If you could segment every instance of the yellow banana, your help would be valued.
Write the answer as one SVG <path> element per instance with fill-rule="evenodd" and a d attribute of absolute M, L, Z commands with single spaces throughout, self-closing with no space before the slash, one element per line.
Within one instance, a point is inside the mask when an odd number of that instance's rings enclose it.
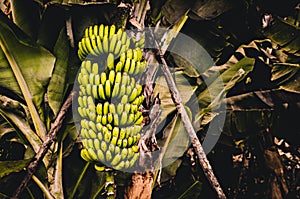
<path fill-rule="evenodd" d="M 117 112 L 119 115 L 123 112 L 124 108 L 124 105 L 122 103 L 118 103 L 117 106 Z"/>
<path fill-rule="evenodd" d="M 132 49 L 128 49 L 126 53 L 127 60 L 128 59 L 130 59 L 130 61 L 133 57 L 133 50 Z"/>
<path fill-rule="evenodd" d="M 109 43 L 108 45 L 109 41 L 107 40 L 109 40 L 107 35 L 106 34 L 103 38 L 102 42 L 103 50 L 104 53 L 108 53 L 109 49 Z"/>
<path fill-rule="evenodd" d="M 111 98 L 114 99 L 118 96 L 119 92 L 120 83 L 115 83 L 114 86 L 112 93 Z"/>
<path fill-rule="evenodd" d="M 103 51 L 104 53 L 102 43 L 100 36 L 97 35 L 96 37 L 96 41 L 98 50 L 102 55 Z"/>
<path fill-rule="evenodd" d="M 106 80 L 105 87 L 105 94 L 107 98 L 110 98 L 111 96 L 111 84 L 109 80 Z"/>
<path fill-rule="evenodd" d="M 107 116 L 107 120 L 110 125 L 113 121 L 113 114 L 112 113 L 108 113 Z"/>
<path fill-rule="evenodd" d="M 124 72 L 128 73 L 129 69 L 130 69 L 131 61 L 127 56 L 127 58 L 124 66 L 124 70 L 123 68 Z"/>
<path fill-rule="evenodd" d="M 119 126 L 119 116 L 116 112 L 114 115 L 113 113 L 113 117 L 114 125 L 115 127 Z"/>
<path fill-rule="evenodd" d="M 109 37 L 109 26 L 106 25 L 104 28 L 104 37 L 107 36 L 105 37 Z"/>
<path fill-rule="evenodd" d="M 109 70 L 114 70 L 114 57 L 113 53 L 109 53 L 107 57 L 107 66 Z"/>
<path fill-rule="evenodd" d="M 98 75 L 99 67 L 97 63 L 93 63 L 92 66 L 92 72 L 96 77 L 97 73 Z"/>
<path fill-rule="evenodd" d="M 93 160 L 89 155 L 86 149 L 82 149 L 80 152 L 81 157 L 86 161 L 89 162 Z"/>
<path fill-rule="evenodd" d="M 109 111 L 109 103 L 107 100 L 103 105 L 103 115 L 107 115 Z"/>
<path fill-rule="evenodd" d="M 106 151 L 107 149 L 107 143 L 105 141 L 101 141 L 101 142 L 100 146 L 102 151 Z"/>
<path fill-rule="evenodd" d="M 136 63 L 134 59 L 132 59 L 131 62 L 130 68 L 128 72 L 131 76 L 134 72 L 136 67 Z"/>
<path fill-rule="evenodd" d="M 123 126 L 127 123 L 127 117 L 128 117 L 126 112 L 122 112 L 120 120 L 120 125 Z"/>
<path fill-rule="evenodd" d="M 95 164 L 94 166 L 95 170 L 99 171 L 100 172 L 104 171 L 105 170 L 105 166 L 100 166 L 102 165 Z M 98 155 L 98 153 L 96 154 Z M 102 153 L 103 153 L 103 152 L 102 151 Z M 99 158 L 100 157 L 98 157 L 98 158 Z"/>
<path fill-rule="evenodd" d="M 100 78 L 102 86 L 103 84 L 104 86 L 107 79 L 107 76 L 105 72 L 102 72 Z"/>
<path fill-rule="evenodd" d="M 109 38 L 111 38 L 110 41 L 109 51 L 113 53 L 114 53 L 115 48 L 117 43 L 117 35 L 113 35 L 113 36 Z"/>
<path fill-rule="evenodd" d="M 110 27 L 109 36 L 111 39 L 115 34 L 116 29 L 115 25 L 111 25 Z"/>
<path fill-rule="evenodd" d="M 105 157 L 103 152 L 100 148 L 98 151 L 97 149 L 97 155 L 98 159 L 100 162 L 104 162 L 105 161 Z"/>
<path fill-rule="evenodd" d="M 114 127 L 112 133 L 113 136 L 117 138 L 119 137 L 119 133 L 120 131 L 119 127 Z"/>
<path fill-rule="evenodd" d="M 95 139 L 97 136 L 97 134 L 91 129 L 89 129 L 88 132 L 90 138 L 92 138 L 91 140 L 92 142 L 94 138 Z M 93 147 L 93 146 L 94 145 L 90 146 Z"/>
<path fill-rule="evenodd" d="M 115 156 L 111 162 L 111 165 L 114 166 L 118 164 L 121 160 L 121 156 L 122 155 L 119 154 L 115 155 Z"/>
<path fill-rule="evenodd" d="M 120 40 L 118 40 L 115 47 L 114 51 L 113 51 L 116 56 L 119 56 L 119 54 L 121 51 L 122 44 Z"/>
<path fill-rule="evenodd" d="M 103 86 L 101 83 L 98 87 L 98 93 L 100 98 L 104 100 L 106 99 Z"/>
<path fill-rule="evenodd" d="M 87 36 L 91 38 L 93 34 L 93 26 L 91 26 L 87 29 L 89 29 L 89 36 Z"/>
<path fill-rule="evenodd" d="M 132 102 L 137 98 L 138 94 L 137 90 L 138 89 L 134 88 L 131 93 L 129 97 L 129 102 Z"/>
<path fill-rule="evenodd" d="M 95 81 L 94 81 L 96 86 L 97 86 L 101 83 L 100 80 L 100 76 L 101 75 L 97 74 L 95 76 Z"/>
<path fill-rule="evenodd" d="M 92 89 L 91 84 L 87 84 L 86 87 L 86 91 L 87 95 L 91 95 L 92 93 Z"/>
<path fill-rule="evenodd" d="M 110 161 L 112 159 L 112 155 L 111 151 L 107 150 L 105 155 L 106 159 L 106 161 Z"/>
<path fill-rule="evenodd" d="M 113 84 L 114 86 L 115 76 L 116 75 L 114 70 L 111 70 L 109 73 L 109 77 L 108 78 L 112 86 Z"/>
<path fill-rule="evenodd" d="M 88 149 L 88 153 L 92 159 L 92 160 L 96 161 L 97 159 L 97 154 L 95 152 L 92 148 L 88 148 L 87 151 Z"/>
<path fill-rule="evenodd" d="M 100 53 L 100 52 L 97 46 L 96 36 L 94 35 L 93 34 L 90 38 L 92 47 L 96 55 L 99 55 Z"/>
<path fill-rule="evenodd" d="M 99 27 L 99 32 L 98 32 L 101 40 L 102 38 L 103 40 L 104 34 L 104 26 L 102 23 Z"/>
<path fill-rule="evenodd" d="M 126 104 L 128 101 L 128 95 L 123 95 L 121 98 L 121 102 L 122 104 Z"/>
<path fill-rule="evenodd" d="M 120 83 L 122 79 L 122 73 L 121 72 L 117 72 L 115 80 L 115 83 Z"/>
<path fill-rule="evenodd" d="M 99 31 L 98 25 L 94 25 L 93 30 L 93 35 L 97 36 L 98 34 L 98 29 Z"/>

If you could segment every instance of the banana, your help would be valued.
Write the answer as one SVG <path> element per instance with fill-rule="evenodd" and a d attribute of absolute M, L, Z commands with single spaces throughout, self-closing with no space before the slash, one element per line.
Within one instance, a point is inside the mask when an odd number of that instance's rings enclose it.
<path fill-rule="evenodd" d="M 78 99 L 78 103 L 80 107 L 83 107 L 83 100 L 81 96 L 79 96 Z"/>
<path fill-rule="evenodd" d="M 135 153 L 133 157 L 130 161 L 129 167 L 132 167 L 135 163 L 137 160 L 139 156 L 139 153 Z"/>
<path fill-rule="evenodd" d="M 125 162 L 122 160 L 118 165 L 114 166 L 115 171 L 116 170 L 120 170 L 124 168 L 125 166 Z"/>
<path fill-rule="evenodd" d="M 124 113 L 125 111 L 127 115 L 128 114 L 130 113 L 131 105 L 130 103 L 126 103 L 124 107 Z"/>
<path fill-rule="evenodd" d="M 96 123 L 103 123 L 102 122 L 102 115 L 97 115 L 96 118 Z M 101 124 L 101 125 L 102 125 L 103 124 Z"/>
<path fill-rule="evenodd" d="M 115 156 L 111 162 L 111 165 L 114 166 L 118 164 L 122 159 L 120 154 L 119 154 L 115 155 Z"/>
<path fill-rule="evenodd" d="M 129 97 L 129 102 L 132 102 L 137 98 L 138 94 L 137 90 L 138 89 L 134 88 L 131 93 Z"/>
<path fill-rule="evenodd" d="M 99 32 L 98 33 L 100 37 L 101 40 L 104 36 L 104 26 L 102 23 L 99 27 Z"/>
<path fill-rule="evenodd" d="M 90 82 L 87 81 L 89 81 L 88 79 L 88 75 L 87 74 L 83 74 L 82 76 L 82 80 L 80 81 L 82 81 L 82 85 L 85 86 Z"/>
<path fill-rule="evenodd" d="M 116 43 L 114 51 L 113 51 L 116 56 L 118 57 L 121 51 L 122 44 L 120 40 L 117 40 Z M 117 38 L 117 35 L 116 36 Z"/>
<path fill-rule="evenodd" d="M 122 113 L 124 109 L 124 105 L 121 103 L 120 102 L 117 106 L 117 112 L 120 116 L 121 114 Z"/>
<path fill-rule="evenodd" d="M 87 95 L 91 95 L 92 93 L 92 88 L 91 84 L 87 84 L 86 87 L 86 91 Z"/>
<path fill-rule="evenodd" d="M 107 34 L 106 36 L 105 34 L 102 41 L 103 51 L 104 53 L 108 53 L 109 51 L 109 46 L 108 41 L 109 43 L 108 38 Z"/>
<path fill-rule="evenodd" d="M 106 151 L 107 149 L 107 143 L 105 141 L 101 141 L 100 147 L 102 151 Z"/>
<path fill-rule="evenodd" d="M 85 114 L 82 107 L 78 107 L 78 109 L 77 109 L 80 116 L 84 118 L 87 116 Z"/>
<path fill-rule="evenodd" d="M 115 25 L 111 25 L 110 27 L 109 36 L 111 39 L 115 34 L 116 29 Z M 116 38 L 117 38 L 117 37 L 116 36 Z"/>
<path fill-rule="evenodd" d="M 108 148 L 108 152 L 109 151 L 112 153 L 114 153 L 115 145 L 114 145 L 111 143 L 110 143 Z"/>
<path fill-rule="evenodd" d="M 127 60 L 128 59 L 130 59 L 130 61 L 133 57 L 133 50 L 132 49 L 128 49 L 126 53 Z"/>
<path fill-rule="evenodd" d="M 94 147 L 97 151 L 100 150 L 100 141 L 98 139 L 94 139 L 93 141 L 94 143 Z"/>
<path fill-rule="evenodd" d="M 102 125 L 107 125 L 107 121 L 108 123 L 107 119 L 107 115 L 102 115 L 102 120 L 101 121 Z"/>
<path fill-rule="evenodd" d="M 82 128 L 80 132 L 80 136 L 84 138 L 88 138 L 89 137 L 87 129 L 83 128 Z"/>
<path fill-rule="evenodd" d="M 92 85 L 92 94 L 95 99 L 98 99 L 99 98 L 98 93 L 98 89 L 97 85 Z"/>
<path fill-rule="evenodd" d="M 137 56 L 137 60 L 140 61 L 143 59 L 143 54 L 142 50 L 138 47 L 137 49 L 136 47 Z"/>
<path fill-rule="evenodd" d="M 128 153 L 128 149 L 127 148 L 123 148 L 121 151 L 121 156 L 122 160 L 126 160 Z"/>
<path fill-rule="evenodd" d="M 106 25 L 104 28 L 104 37 L 107 36 L 108 38 L 109 34 L 109 26 Z"/>
<path fill-rule="evenodd" d="M 99 35 L 96 36 L 96 41 L 98 50 L 100 53 L 101 54 L 104 52 L 101 39 Z"/>
<path fill-rule="evenodd" d="M 87 128 L 89 128 L 90 126 L 91 130 L 93 130 L 95 132 L 97 132 L 96 124 L 92 121 L 89 121 L 88 124 Z"/>
<path fill-rule="evenodd" d="M 115 78 L 116 74 L 114 70 L 111 70 L 109 73 L 109 77 L 108 78 L 112 86 L 113 85 L 114 85 Z"/>
<path fill-rule="evenodd" d="M 144 118 L 143 117 L 144 116 L 139 117 L 135 122 L 135 124 L 137 124 L 138 125 L 142 123 Z"/>
<path fill-rule="evenodd" d="M 115 53 L 114 52 L 117 42 L 117 35 L 112 35 L 114 36 L 110 37 L 111 38 L 110 41 L 109 52 Z"/>
<path fill-rule="evenodd" d="M 122 61 L 120 61 L 116 64 L 115 71 L 117 72 L 121 72 L 123 67 L 123 65 Z"/>
<path fill-rule="evenodd" d="M 121 150 L 122 149 L 118 146 L 115 146 L 115 151 L 114 152 L 115 154 L 119 154 Z"/>
<path fill-rule="evenodd" d="M 125 148 L 127 147 L 128 143 L 127 139 L 123 139 L 122 142 L 122 147 Z"/>
<path fill-rule="evenodd" d="M 112 113 L 108 113 L 107 116 L 107 120 L 110 125 L 113 121 L 113 114 Z"/>
<path fill-rule="evenodd" d="M 132 74 L 135 76 L 139 74 L 140 72 L 141 74 L 141 63 L 142 62 L 138 61 L 137 60 L 134 72 Z"/>
<path fill-rule="evenodd" d="M 126 135 L 126 132 L 124 128 L 121 128 L 119 132 L 119 139 L 124 139 Z"/>
<path fill-rule="evenodd" d="M 117 126 L 115 127 L 119 126 L 119 115 L 116 113 L 114 114 L 113 115 L 114 126 Z"/>
<path fill-rule="evenodd" d="M 115 83 L 120 83 L 122 79 L 122 73 L 121 72 L 117 72 L 115 80 Z"/>
<path fill-rule="evenodd" d="M 98 63 L 93 63 L 92 66 L 92 71 L 91 71 L 94 75 L 95 77 L 98 73 L 99 69 Z"/>
<path fill-rule="evenodd" d="M 103 115 L 107 115 L 109 112 L 109 103 L 107 100 L 103 105 Z"/>
<path fill-rule="evenodd" d="M 135 117 L 134 121 L 136 121 L 142 116 L 142 112 L 140 111 L 139 111 L 135 114 Z"/>
<path fill-rule="evenodd" d="M 94 25 L 93 30 L 93 35 L 96 35 L 94 36 L 98 35 L 98 29 L 99 31 L 98 25 Z"/>
<path fill-rule="evenodd" d="M 90 120 L 95 121 L 96 117 L 96 116 L 95 112 L 87 111 L 89 112 L 87 112 Z"/>
<path fill-rule="evenodd" d="M 101 99 L 105 100 L 106 98 L 105 94 L 104 93 L 104 89 L 102 84 L 101 83 L 98 87 L 98 92 L 100 99 Z"/>
<path fill-rule="evenodd" d="M 127 122 L 127 124 L 133 124 L 135 117 L 135 115 L 131 113 L 132 114 L 129 114 Z"/>
<path fill-rule="evenodd" d="M 126 112 L 122 112 L 120 120 L 120 125 L 123 126 L 125 125 L 127 121 L 127 117 L 128 117 Z"/>
<path fill-rule="evenodd" d="M 100 79 L 100 75 L 98 74 L 96 74 L 94 78 L 95 85 L 97 86 L 101 83 Z"/>
<path fill-rule="evenodd" d="M 113 128 L 111 124 L 107 124 L 106 126 L 110 132 L 111 131 L 112 131 Z"/>
<path fill-rule="evenodd" d="M 112 97 L 111 96 L 111 84 L 109 80 L 106 80 L 105 87 L 105 96 L 108 98 Z"/>
<path fill-rule="evenodd" d="M 107 66 L 109 70 L 114 70 L 114 57 L 113 53 L 109 53 L 107 57 Z"/>
<path fill-rule="evenodd" d="M 130 159 L 134 156 L 135 152 L 133 151 L 133 147 L 129 148 L 128 149 L 127 159 Z"/>
<path fill-rule="evenodd" d="M 99 161 L 104 162 L 105 161 L 105 157 L 103 152 L 100 148 L 98 151 L 97 149 L 97 154 L 98 160 L 101 160 Z"/>
<path fill-rule="evenodd" d="M 116 109 L 115 104 L 111 103 L 110 105 L 109 103 L 109 112 L 113 114 L 116 113 Z"/>
<path fill-rule="evenodd" d="M 113 136 L 117 138 L 119 137 L 119 135 L 120 129 L 118 127 L 114 127 L 112 133 Z"/>
<path fill-rule="evenodd" d="M 113 136 L 110 142 L 111 144 L 116 145 L 117 143 L 117 137 Z"/>
<path fill-rule="evenodd" d="M 104 140 L 108 143 L 109 143 L 112 137 L 111 131 L 107 131 L 104 135 Z"/>
<path fill-rule="evenodd" d="M 135 145 L 131 147 L 133 152 L 133 153 L 137 153 L 139 151 L 139 147 L 136 145 Z"/>
<path fill-rule="evenodd" d="M 102 110 L 103 112 L 103 107 L 102 103 L 98 103 L 96 107 L 96 111 L 98 115 L 102 115 L 103 114 Z"/>
<path fill-rule="evenodd" d="M 97 132 L 101 132 L 103 126 L 102 125 L 99 121 L 99 124 L 97 121 L 96 126 Z"/>
<path fill-rule="evenodd" d="M 89 152 L 85 149 L 82 149 L 80 153 L 81 157 L 86 161 L 89 162 L 93 160 L 88 153 Z"/>
<path fill-rule="evenodd" d="M 126 86 L 126 95 L 130 96 L 129 95 L 131 94 L 132 90 L 132 89 L 131 85 L 127 85 L 129 86 Z"/>
<path fill-rule="evenodd" d="M 121 99 L 121 103 L 124 104 L 126 104 L 128 101 L 128 95 L 123 95 Z"/>
<path fill-rule="evenodd" d="M 92 159 L 92 160 L 96 161 L 97 159 L 97 154 L 95 152 L 92 148 L 88 148 L 87 151 L 88 149 L 88 153 Z"/>
<path fill-rule="evenodd" d="M 118 147 L 122 147 L 122 140 L 120 139 L 118 139 L 117 144 Z"/>
<path fill-rule="evenodd" d="M 136 61 L 133 59 L 132 58 L 130 68 L 128 72 L 130 75 L 134 74 L 136 67 Z"/>
<path fill-rule="evenodd" d="M 95 170 L 99 171 L 100 172 L 104 171 L 105 170 L 105 166 L 101 166 L 97 164 L 94 165 Z"/>
<path fill-rule="evenodd" d="M 133 54 L 133 59 L 136 63 L 138 60 L 138 54 L 136 49 L 134 49 L 132 50 Z"/>
<path fill-rule="evenodd" d="M 134 104 L 131 104 L 130 111 L 130 113 L 136 113 L 138 110 L 138 106 Z"/>
<path fill-rule="evenodd" d="M 80 86 L 80 92 L 81 92 L 80 96 L 86 96 L 86 90 L 85 86 L 81 85 Z"/>
<path fill-rule="evenodd" d="M 126 87 L 121 83 L 118 96 L 119 98 L 125 95 L 126 93 Z"/>
<path fill-rule="evenodd" d="M 88 33 L 88 37 L 92 37 L 93 33 L 93 26 L 91 26 L 87 29 L 89 30 Z"/>
<path fill-rule="evenodd" d="M 94 76 L 96 76 L 92 73 L 90 73 L 89 78 L 89 84 L 93 85 L 94 83 Z"/>
<path fill-rule="evenodd" d="M 83 41 L 83 45 L 85 45 L 90 55 L 91 54 L 95 56 L 97 55 L 93 48 L 91 43 L 90 38 L 84 38 Z"/>
<path fill-rule="evenodd" d="M 112 159 L 112 155 L 111 151 L 107 150 L 105 154 L 105 157 L 106 161 L 110 161 Z"/>
<path fill-rule="evenodd" d="M 123 31 L 121 39 L 121 41 L 123 45 L 126 44 L 126 43 L 128 39 L 127 40 L 127 35 L 126 31 Z"/>
<path fill-rule="evenodd" d="M 137 91 L 137 95 L 140 96 L 142 93 L 142 89 L 143 89 L 141 85 L 137 84 L 136 87 Z"/>
<path fill-rule="evenodd" d="M 89 52 L 85 44 L 85 38 L 82 38 L 81 43 L 80 41 L 81 45 L 81 46 L 83 50 L 82 52 L 84 53 L 82 53 L 84 56 L 85 58 L 89 53 Z"/>
<path fill-rule="evenodd" d="M 122 85 L 126 86 L 129 81 L 129 77 L 127 73 L 125 72 L 123 72 L 121 83 L 121 85 Z"/>
<path fill-rule="evenodd" d="M 99 55 L 100 53 L 100 52 L 97 45 L 96 36 L 94 35 L 93 34 L 90 38 L 92 47 L 96 55 Z"/>
<path fill-rule="evenodd" d="M 130 68 L 131 61 L 130 58 L 127 57 L 124 67 L 123 71 L 124 69 L 124 72 L 128 73 L 128 72 Z"/>
<path fill-rule="evenodd" d="M 125 162 L 124 168 L 126 169 L 130 167 L 130 162 L 131 161 L 127 160 Z"/>
<path fill-rule="evenodd" d="M 102 72 L 100 78 L 102 86 L 103 84 L 104 86 L 107 79 L 107 76 L 105 72 Z"/>
<path fill-rule="evenodd" d="M 129 137 L 127 140 L 128 144 L 128 148 L 129 147 L 133 144 L 134 140 L 133 137 Z"/>
<path fill-rule="evenodd" d="M 120 28 L 119 28 L 116 34 L 117 36 L 117 40 L 121 40 L 122 34 L 123 34 L 123 30 Z"/>
<path fill-rule="evenodd" d="M 114 86 L 111 97 L 113 99 L 117 97 L 119 93 L 120 83 L 115 83 Z"/>

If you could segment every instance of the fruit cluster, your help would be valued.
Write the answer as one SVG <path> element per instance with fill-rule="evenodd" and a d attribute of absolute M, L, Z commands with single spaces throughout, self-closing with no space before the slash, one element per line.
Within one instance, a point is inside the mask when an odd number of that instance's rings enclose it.
<path fill-rule="evenodd" d="M 142 73 L 146 67 L 146 62 L 143 58 L 141 47 L 143 46 L 143 40 L 136 41 L 128 37 L 126 32 L 120 29 L 116 32 L 115 26 L 94 25 L 87 28 L 84 36 L 79 43 L 78 55 L 82 62 L 80 71 L 77 78 L 79 86 L 78 107 L 78 112 L 80 116 L 80 134 L 84 148 L 81 151 L 81 155 L 84 160 L 92 162 L 96 162 L 95 168 L 98 170 L 103 170 L 107 167 L 111 167 L 117 170 L 133 166 L 139 156 L 138 142 L 140 138 L 141 124 L 143 121 L 143 116 L 140 107 L 144 99 L 142 92 L 142 86 L 136 82 L 136 77 Z"/>

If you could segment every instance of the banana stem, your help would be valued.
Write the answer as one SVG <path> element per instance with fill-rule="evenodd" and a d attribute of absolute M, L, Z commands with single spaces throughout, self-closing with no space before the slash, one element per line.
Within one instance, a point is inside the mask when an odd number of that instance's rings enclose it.
<path fill-rule="evenodd" d="M 107 198 L 108 199 L 114 199 L 115 197 L 115 190 L 116 192 L 115 187 L 114 176 L 114 172 L 111 170 L 107 171 L 106 172 L 106 178 L 105 187 Z"/>

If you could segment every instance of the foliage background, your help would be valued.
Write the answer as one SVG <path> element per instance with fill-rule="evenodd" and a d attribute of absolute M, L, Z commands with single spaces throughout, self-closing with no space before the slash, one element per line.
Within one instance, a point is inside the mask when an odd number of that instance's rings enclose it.
<path fill-rule="evenodd" d="M 200 139 L 204 138 L 210 121 L 218 121 L 218 113 L 211 110 L 220 106 L 226 106 L 226 120 L 218 143 L 208 157 L 219 180 L 228 198 L 299 198 L 300 183 L 299 166 L 299 140 L 300 130 L 298 122 L 300 82 L 299 59 L 300 53 L 299 2 L 295 0 L 288 1 L 254 0 L 233 1 L 223 0 L 190 0 L 186 1 L 174 0 L 151 0 L 147 9 L 142 12 L 143 5 L 147 7 L 146 1 L 123 1 L 128 6 L 117 7 L 121 1 L 100 2 L 96 1 L 86 2 L 79 0 L 59 1 L 27 0 L 2 0 L 0 4 L 0 36 L 1 42 L 0 63 L 0 195 L 4 198 L 11 196 L 26 174 L 25 168 L 39 148 L 66 98 L 72 89 L 74 79 L 80 64 L 76 54 L 78 40 L 82 37 L 84 28 L 97 23 L 116 24 L 130 29 L 134 27 L 130 20 L 133 15 L 144 16 L 136 19 L 141 25 L 174 28 L 184 13 L 189 10 L 187 20 L 180 31 L 200 43 L 213 59 L 203 61 L 204 72 L 199 72 L 188 62 L 189 58 L 183 59 L 167 52 L 166 57 L 175 75 L 185 75 L 193 87 L 198 100 L 187 98 L 185 101 L 187 110 L 195 104 L 199 104 L 202 112 L 196 113 L 190 110 L 193 122 L 201 121 L 201 129 L 196 129 Z M 23 198 L 99 198 L 104 197 L 102 188 L 104 183 L 103 174 L 95 172 L 92 166 L 84 162 L 79 155 L 81 145 L 69 111 L 55 142 L 39 166 L 35 176 L 21 196 Z M 176 163 L 163 169 L 161 177 L 153 187 L 152 198 L 215 198 L 214 192 L 207 182 L 190 148 Z M 170 93 L 155 86 L 151 100 L 159 96 L 161 112 L 161 125 L 168 121 L 170 125 L 161 127 L 161 132 L 155 136 L 159 146 L 167 146 L 168 150 L 163 157 L 170 158 L 177 155 L 176 148 L 188 146 L 186 142 L 168 146 L 166 137 L 181 138 L 186 133 L 178 128 L 179 118 L 174 107 L 170 105 Z M 119 173 L 117 177 L 118 197 L 122 198 L 125 188 L 130 180 L 130 174 Z M 215 96 L 221 93 L 227 96 L 223 100 L 210 101 L 207 87 L 214 91 Z M 219 72 L 225 84 L 225 90 L 217 84 L 215 78 Z M 271 15 L 273 19 L 263 28 L 263 19 L 267 19 L 266 14 Z M 182 96 L 187 85 L 177 84 Z M 24 83 L 18 79 L 18 75 L 24 77 L 28 90 L 24 89 Z M 129 15 L 131 5 L 135 8 L 134 14 Z M 158 81 L 164 82 L 163 78 L 155 77 Z M 169 46 L 176 45 L 176 41 Z M 212 83 L 207 85 L 203 81 Z M 19 67 L 20 73 L 16 72 Z"/>

